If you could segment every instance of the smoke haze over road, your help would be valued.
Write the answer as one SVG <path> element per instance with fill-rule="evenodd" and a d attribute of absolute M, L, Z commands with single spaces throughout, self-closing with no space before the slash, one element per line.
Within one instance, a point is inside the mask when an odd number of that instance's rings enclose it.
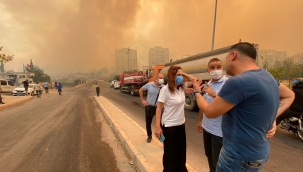
<path fill-rule="evenodd" d="M 85 72 L 104 67 L 113 68 L 115 63 L 113 54 L 115 49 L 126 47 L 138 50 L 138 69 L 143 65 L 148 65 L 148 49 L 158 45 L 170 49 L 170 59 L 179 59 L 186 54 L 194 54 L 209 51 L 211 47 L 215 0 L 211 1 L 191 0 L 184 1 L 164 0 L 155 0 L 151 1 L 145 0 L 88 0 L 55 0 L 51 1 L 33 0 L 0 0 L 0 46 L 4 47 L 2 52 L 6 54 L 13 54 L 16 58 L 11 62 L 6 64 L 5 69 L 18 71 L 22 71 L 22 64 L 29 63 L 30 59 L 47 73 L 52 74 L 75 72 Z M 239 0 L 232 0 L 228 1 L 218 0 L 216 33 L 215 42 L 215 49 L 233 44 L 240 40 L 260 44 L 260 49 L 272 49 L 288 51 L 288 56 L 302 51 L 303 35 L 303 25 L 301 21 L 303 1 L 299 0 L 286 1 L 280 0 L 271 1 Z"/>

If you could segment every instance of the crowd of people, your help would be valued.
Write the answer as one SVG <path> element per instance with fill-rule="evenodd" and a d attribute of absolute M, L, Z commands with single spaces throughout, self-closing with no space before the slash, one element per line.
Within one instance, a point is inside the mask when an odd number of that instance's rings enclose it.
<path fill-rule="evenodd" d="M 42 91 L 44 88 L 45 94 L 49 94 L 49 86 L 50 84 L 46 81 L 44 81 L 41 86 L 37 81 L 33 87 L 34 91 L 35 91 L 38 98 L 41 98 Z M 22 82 L 23 85 L 25 89 L 25 96 L 26 96 L 30 95 L 28 93 L 29 82 L 27 78 L 26 80 Z M 62 84 L 60 83 L 55 82 L 54 86 L 58 91 L 59 95 L 63 94 L 62 93 Z"/>
<path fill-rule="evenodd" d="M 168 71 L 167 76 L 167 84 L 163 85 L 163 75 L 159 74 L 156 80 L 145 85 L 139 91 L 142 104 L 145 106 L 145 113 L 147 137 L 147 142 L 150 143 L 152 138 L 151 124 L 154 114 L 156 117 L 156 128 L 154 133 L 157 138 L 165 138 L 163 142 L 164 150 L 162 162 L 163 162 L 163 172 L 186 172 L 186 139 L 184 105 L 185 101 L 185 93 L 192 93 L 196 100 L 199 110 L 197 129 L 202 135 L 204 146 L 205 154 L 208 160 L 209 168 L 211 172 L 255 171 L 259 171 L 269 158 L 270 150 L 269 139 L 274 136 L 276 129 L 276 119 L 279 120 L 279 116 L 290 107 L 295 97 L 294 92 L 290 89 L 276 81 L 270 73 L 262 69 L 256 65 L 256 50 L 252 44 L 244 42 L 240 42 L 232 46 L 226 57 L 225 66 L 226 73 L 230 78 L 225 76 L 223 70 L 223 62 L 217 58 L 214 58 L 209 61 L 207 70 L 211 78 L 211 81 L 206 82 L 183 72 L 182 68 L 178 66 L 171 66 Z M 148 91 L 146 101 L 143 96 L 143 91 Z"/>

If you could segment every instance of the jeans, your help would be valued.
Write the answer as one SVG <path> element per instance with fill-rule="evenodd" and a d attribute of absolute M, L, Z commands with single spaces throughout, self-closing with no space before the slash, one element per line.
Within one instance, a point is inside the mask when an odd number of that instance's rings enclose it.
<path fill-rule="evenodd" d="M 262 169 L 263 165 L 267 162 L 269 155 L 268 155 L 262 159 L 258 160 L 256 160 L 250 161 L 252 160 L 237 159 L 228 155 L 224 149 L 223 146 L 220 153 L 219 159 L 217 163 L 216 172 L 258 172 Z"/>
<path fill-rule="evenodd" d="M 181 124 L 183 125 L 168 127 L 162 126 L 163 134 L 165 138 L 164 143 L 163 166 L 164 167 L 163 172 L 187 172 L 186 163 L 186 141 L 185 124 Z"/>
<path fill-rule="evenodd" d="M 221 147 L 222 149 L 222 144 L 223 138 L 212 134 L 208 132 L 204 129 L 203 130 L 203 138 L 205 154 L 207 156 L 208 160 L 209 168 L 210 168 L 210 172 L 215 172 L 216 170 L 216 166 L 219 158 Z"/>

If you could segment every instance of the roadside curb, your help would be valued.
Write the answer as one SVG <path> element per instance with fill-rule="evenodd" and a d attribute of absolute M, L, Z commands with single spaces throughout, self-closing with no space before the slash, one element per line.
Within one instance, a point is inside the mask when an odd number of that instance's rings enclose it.
<path fill-rule="evenodd" d="M 163 171 L 162 161 L 163 151 L 163 144 L 157 139 L 152 139 L 152 144 L 150 143 L 147 148 L 144 144 L 145 149 L 142 151 L 142 145 L 138 145 L 137 140 L 142 139 L 142 134 L 145 142 L 146 136 L 145 130 L 138 124 L 125 114 L 119 109 L 105 98 L 101 96 L 100 97 L 94 96 L 96 102 L 100 108 L 104 116 L 105 120 L 109 123 L 110 127 L 115 134 L 118 138 L 118 140 L 121 144 L 134 163 L 139 172 L 152 172 Z M 131 131 L 139 133 L 134 140 L 133 134 L 130 138 L 131 132 L 127 130 L 125 125 L 127 125 L 131 123 L 133 130 Z M 194 172 L 198 171 L 193 168 L 193 167 L 186 163 L 187 168 L 189 172 Z M 126 123 L 121 123 L 121 120 L 125 122 Z"/>
<path fill-rule="evenodd" d="M 9 103 L 4 104 L 0 106 L 0 110 L 3 110 L 11 107 L 25 102 L 31 99 L 32 99 L 33 96 L 28 96 L 30 97 L 27 97 L 23 99 L 19 100 Z"/>
<path fill-rule="evenodd" d="M 136 166 L 137 169 L 141 172 L 155 172 L 157 171 L 155 167 L 151 164 L 149 162 L 143 154 L 132 144 L 131 140 L 127 135 L 112 117 L 110 113 L 104 108 L 98 100 L 96 96 L 94 97 L 97 103 L 105 117 L 106 121 L 109 123 L 110 127 L 114 133 L 116 133 L 117 136 L 122 145 Z M 139 124 L 137 124 L 126 116 L 124 117 L 127 117 L 129 121 L 130 119 L 133 124 L 137 125 Z M 120 115 L 126 115 L 121 112 L 122 114 Z"/>

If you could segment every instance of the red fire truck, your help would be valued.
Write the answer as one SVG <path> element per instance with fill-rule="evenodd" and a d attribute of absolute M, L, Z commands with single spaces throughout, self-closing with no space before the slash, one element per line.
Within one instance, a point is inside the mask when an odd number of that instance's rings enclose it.
<path fill-rule="evenodd" d="M 161 70 L 161 69 L 165 67 L 164 65 L 157 65 L 146 71 L 138 71 L 130 73 L 122 73 L 120 76 L 120 92 L 130 92 L 130 94 L 134 96 L 137 95 L 140 88 L 147 83 L 155 80 L 156 77 Z"/>

